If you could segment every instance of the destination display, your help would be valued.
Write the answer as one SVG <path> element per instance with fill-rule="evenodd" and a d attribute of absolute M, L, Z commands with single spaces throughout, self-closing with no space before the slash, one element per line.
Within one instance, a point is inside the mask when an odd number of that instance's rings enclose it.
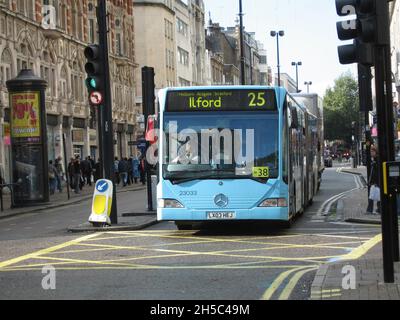
<path fill-rule="evenodd" d="M 171 91 L 167 93 L 166 112 L 204 112 L 247 111 L 278 111 L 275 90 L 222 90 L 214 89 L 212 90 L 193 90 Z"/>

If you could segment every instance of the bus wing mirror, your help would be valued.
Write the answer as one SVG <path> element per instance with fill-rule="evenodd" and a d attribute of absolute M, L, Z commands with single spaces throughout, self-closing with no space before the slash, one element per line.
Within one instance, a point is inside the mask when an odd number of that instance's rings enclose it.
<path fill-rule="evenodd" d="M 298 117 L 297 110 L 294 108 L 289 109 L 291 110 L 291 116 L 292 120 L 291 123 L 291 128 L 294 129 L 298 129 L 299 125 L 298 121 Z"/>

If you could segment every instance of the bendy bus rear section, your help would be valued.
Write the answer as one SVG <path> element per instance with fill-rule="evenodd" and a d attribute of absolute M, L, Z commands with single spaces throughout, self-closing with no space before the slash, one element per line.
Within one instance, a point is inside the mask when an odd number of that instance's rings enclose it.
<path fill-rule="evenodd" d="M 288 225 L 311 204 L 320 187 L 322 173 L 324 169 L 323 154 L 324 137 L 323 128 L 323 108 L 321 100 L 317 95 L 291 95 L 285 89 L 276 87 L 240 86 L 228 87 L 196 87 L 163 89 L 159 93 L 159 178 L 157 189 L 158 208 L 157 217 L 159 221 L 174 221 L 180 230 L 191 229 L 194 224 L 212 221 L 281 221 Z M 247 153 L 251 153 L 251 157 L 246 159 Z"/>

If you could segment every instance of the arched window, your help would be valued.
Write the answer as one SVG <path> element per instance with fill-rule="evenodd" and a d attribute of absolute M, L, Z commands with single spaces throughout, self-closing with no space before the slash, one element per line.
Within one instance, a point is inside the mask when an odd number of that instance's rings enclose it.
<path fill-rule="evenodd" d="M 31 46 L 29 44 L 27 40 L 25 38 L 25 41 L 20 44 L 19 47 L 17 45 L 17 52 L 18 50 L 17 59 L 17 73 L 21 72 L 20 71 L 20 70 L 28 68 L 33 70 L 35 72 L 34 64 L 33 60 L 35 56 Z"/>
<path fill-rule="evenodd" d="M 59 22 L 59 25 L 61 29 L 66 30 L 67 22 L 66 24 L 67 18 L 67 5 L 65 1 L 60 1 L 58 6 L 59 8 L 59 17 L 57 18 Z"/>
<path fill-rule="evenodd" d="M 83 21 L 82 5 L 81 1 L 72 0 L 72 34 L 77 38 L 82 40 L 83 38 L 83 28 L 82 19 Z"/>
<path fill-rule="evenodd" d="M 89 43 L 96 43 L 97 41 L 96 34 L 97 36 L 97 32 L 96 13 L 96 6 L 94 2 L 93 1 L 89 1 L 88 4 L 88 39 Z"/>
<path fill-rule="evenodd" d="M 73 96 L 73 100 L 81 102 L 84 100 L 83 93 L 84 90 L 83 85 L 84 87 L 83 71 L 82 66 L 76 61 L 74 61 L 72 66 L 71 81 L 71 91 Z"/>
<path fill-rule="evenodd" d="M 18 0 L 17 3 L 17 12 L 33 20 L 35 16 L 35 0 Z"/>
<path fill-rule="evenodd" d="M 0 61 L 0 84 L 5 85 L 7 81 L 11 79 L 13 75 L 12 74 L 12 57 L 10 52 L 7 48 L 3 50 Z"/>
<path fill-rule="evenodd" d="M 25 0 L 18 0 L 17 4 L 18 6 L 17 8 L 19 13 L 23 14 L 24 16 L 26 13 L 26 5 Z"/>
<path fill-rule="evenodd" d="M 60 82 L 59 93 L 61 98 L 63 99 L 67 99 L 68 95 L 68 93 L 67 95 L 68 89 L 67 85 L 68 81 L 67 79 L 68 77 L 67 70 L 65 66 L 64 65 L 61 69 L 60 76 Z"/>
<path fill-rule="evenodd" d="M 50 54 L 48 50 L 43 50 L 41 58 L 41 64 L 40 71 L 41 77 L 47 81 L 48 82 L 48 86 L 46 92 L 47 96 L 57 97 L 56 81 L 55 68 L 56 63 L 57 62 L 52 59 Z"/>

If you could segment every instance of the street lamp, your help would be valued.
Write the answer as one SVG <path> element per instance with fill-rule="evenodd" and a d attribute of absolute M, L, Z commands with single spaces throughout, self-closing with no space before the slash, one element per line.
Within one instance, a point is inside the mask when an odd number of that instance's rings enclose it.
<path fill-rule="evenodd" d="M 271 37 L 276 37 L 277 41 L 277 51 L 278 73 L 278 86 L 282 85 L 281 84 L 280 79 L 280 65 L 279 48 L 279 37 L 283 37 L 285 33 L 283 32 L 285 31 L 271 31 L 270 33 Z"/>
<path fill-rule="evenodd" d="M 299 80 L 298 67 L 303 65 L 301 61 L 298 62 L 292 62 L 292 66 L 295 66 L 296 68 L 296 93 L 299 93 Z"/>
<path fill-rule="evenodd" d="M 309 87 L 313 84 L 312 81 L 308 81 L 310 82 L 304 82 L 304 85 L 308 86 L 307 87 L 307 93 L 310 93 Z"/>
<path fill-rule="evenodd" d="M 239 7 L 240 27 L 240 50 L 241 70 L 241 84 L 244 85 L 246 84 L 245 73 L 245 62 L 244 35 L 243 16 L 244 16 L 243 11 L 242 0 L 239 0 Z"/>

